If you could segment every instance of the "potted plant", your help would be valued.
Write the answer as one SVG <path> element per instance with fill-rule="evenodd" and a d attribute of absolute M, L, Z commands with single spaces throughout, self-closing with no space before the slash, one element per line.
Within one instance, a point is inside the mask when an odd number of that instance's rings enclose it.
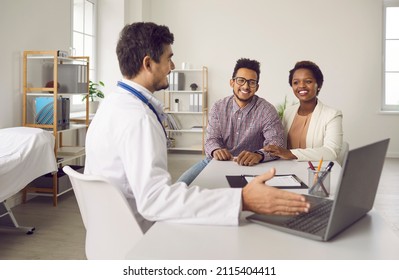
<path fill-rule="evenodd" d="M 101 80 L 97 83 L 95 83 L 91 81 L 89 81 L 89 91 L 88 95 L 84 95 L 84 96 L 82 99 L 83 102 L 86 98 L 89 98 L 89 113 L 93 114 L 96 112 L 99 105 L 99 101 L 94 99 L 97 98 L 104 98 L 104 93 L 98 88 L 101 86 L 105 87 L 104 86 L 104 84 Z"/>
<path fill-rule="evenodd" d="M 276 109 L 281 120 L 283 119 L 285 108 L 286 110 L 286 107 L 294 104 L 294 102 L 289 103 L 287 97 L 288 96 L 285 96 L 284 101 L 284 102 L 277 105 L 276 108 Z"/>

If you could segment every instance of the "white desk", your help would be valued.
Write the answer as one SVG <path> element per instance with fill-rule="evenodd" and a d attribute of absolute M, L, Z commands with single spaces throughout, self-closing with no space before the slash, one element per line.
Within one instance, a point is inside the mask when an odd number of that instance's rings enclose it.
<path fill-rule="evenodd" d="M 271 167 L 276 167 L 276 174 L 296 174 L 306 185 L 308 182 L 307 174 L 308 162 L 300 162 L 288 160 L 280 160 L 259 164 L 251 167 L 245 166 L 241 166 L 232 161 L 222 161 L 212 160 L 208 165 L 198 176 L 192 183 L 191 185 L 197 185 L 209 188 L 220 188 L 224 187 L 228 189 L 229 185 L 225 175 L 239 175 L 243 174 L 248 175 L 259 175 L 268 171 Z M 331 196 L 333 196 L 336 188 L 341 170 L 341 166 L 336 162 L 331 171 Z M 307 193 L 307 189 L 300 189 L 296 190 L 290 190 L 299 193 Z M 323 166 L 329 164 L 326 161 Z"/>
<path fill-rule="evenodd" d="M 374 209 L 365 217 L 329 242 L 323 242 L 310 240 L 268 228 L 242 219 L 239 227 L 184 225 L 161 222 L 156 223 L 144 236 L 128 257 L 132 259 L 216 259 L 368 259 L 399 259 L 399 239 Z M 277 168 L 277 173 L 295 173 L 306 182 L 306 168 L 307 164 L 288 161 L 279 161 L 262 164 L 254 167 L 245 167 L 239 166 L 232 162 L 211 161 L 193 183 L 203 186 L 216 187 L 229 187 L 224 175 L 259 174 L 273 166 Z M 337 164 L 333 168 L 331 179 L 332 192 L 339 178 L 340 168 Z"/>

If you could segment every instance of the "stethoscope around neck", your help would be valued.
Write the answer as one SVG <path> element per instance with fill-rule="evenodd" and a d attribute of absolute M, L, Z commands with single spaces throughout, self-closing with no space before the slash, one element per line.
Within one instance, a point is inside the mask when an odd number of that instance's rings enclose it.
<path fill-rule="evenodd" d="M 164 131 L 166 138 L 167 136 L 167 134 L 160 118 L 157 112 L 153 106 L 145 96 L 137 90 L 129 85 L 121 81 L 118 81 L 117 86 L 118 86 L 126 90 L 138 98 L 150 108 L 156 116 L 160 124 Z"/>

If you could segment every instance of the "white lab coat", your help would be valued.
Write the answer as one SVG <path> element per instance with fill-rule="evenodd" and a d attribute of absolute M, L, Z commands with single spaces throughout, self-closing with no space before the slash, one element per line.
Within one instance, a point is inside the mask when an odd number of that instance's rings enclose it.
<path fill-rule="evenodd" d="M 289 150 L 298 158 L 298 161 L 318 161 L 321 157 L 324 160 L 336 160 L 342 146 L 343 141 L 342 112 L 333 108 L 326 106 L 319 100 L 312 114 L 306 137 L 306 149 L 293 149 Z M 285 133 L 285 137 L 287 140 L 287 136 L 299 107 L 299 103 L 287 108 L 284 113 L 283 122 Z"/>
<path fill-rule="evenodd" d="M 132 94 L 119 87 L 116 92 L 108 95 L 102 103 L 89 127 L 86 139 L 86 156 L 85 173 L 105 176 L 109 180 L 121 189 L 128 200 L 144 233 L 149 227 L 148 221 L 171 221 L 180 223 L 230 225 L 237 225 L 241 208 L 241 190 L 225 188 L 209 190 L 195 186 L 188 188 L 184 182 L 171 184 L 171 177 L 167 170 L 167 157 L 166 138 L 161 125 L 149 107 Z M 142 87 L 128 80 L 122 80 L 138 90 L 149 99 L 153 99 L 152 94 Z M 153 101 L 154 106 L 160 110 L 160 105 Z"/>

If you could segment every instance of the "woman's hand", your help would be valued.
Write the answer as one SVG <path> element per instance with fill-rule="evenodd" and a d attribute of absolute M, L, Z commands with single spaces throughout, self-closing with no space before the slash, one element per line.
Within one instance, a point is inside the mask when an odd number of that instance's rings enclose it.
<path fill-rule="evenodd" d="M 290 150 L 274 145 L 268 145 L 264 147 L 263 146 L 263 150 L 267 152 L 272 156 L 276 156 L 281 158 L 284 159 L 297 159 L 297 157 L 293 154 L 292 154 Z"/>

